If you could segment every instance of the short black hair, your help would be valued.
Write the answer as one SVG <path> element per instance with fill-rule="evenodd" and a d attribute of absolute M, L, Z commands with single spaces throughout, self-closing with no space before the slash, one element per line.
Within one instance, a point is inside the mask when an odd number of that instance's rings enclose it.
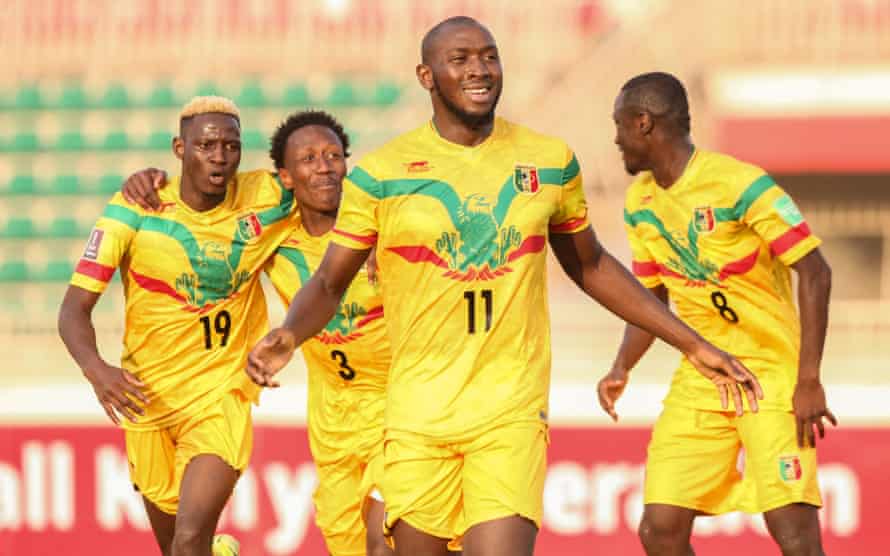
<path fill-rule="evenodd" d="M 624 94 L 624 105 L 634 106 L 645 110 L 655 117 L 662 118 L 668 121 L 684 134 L 689 134 L 691 126 L 688 98 L 685 88 L 680 80 L 671 74 L 663 72 L 652 72 L 639 75 L 629 80 L 622 86 L 621 90 Z"/>
<path fill-rule="evenodd" d="M 284 163 L 286 146 L 289 138 L 297 130 L 307 126 L 316 125 L 328 128 L 335 133 L 342 145 L 345 157 L 349 157 L 349 138 L 342 125 L 335 117 L 325 111 L 315 110 L 308 110 L 294 113 L 287 117 L 278 127 L 272 137 L 269 154 L 277 168 L 284 168 Z"/>
<path fill-rule="evenodd" d="M 421 43 L 421 60 L 423 64 L 428 64 L 431 57 L 431 52 L 439 35 L 447 28 L 454 25 L 470 25 L 479 27 L 490 33 L 487 28 L 475 19 L 468 16 L 453 16 L 442 21 L 431 28 L 424 36 Z"/>

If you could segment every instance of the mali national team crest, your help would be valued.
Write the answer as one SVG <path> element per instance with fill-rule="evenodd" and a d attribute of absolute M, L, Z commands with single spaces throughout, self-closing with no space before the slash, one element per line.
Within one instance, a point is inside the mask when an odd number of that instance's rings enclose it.
<path fill-rule="evenodd" d="M 258 237 L 262 232 L 262 225 L 259 219 L 255 213 L 251 213 L 238 219 L 237 225 L 238 227 L 237 234 L 239 239 L 246 242 L 250 241 Z"/>
<path fill-rule="evenodd" d="M 783 456 L 779 458 L 779 470 L 781 479 L 786 482 L 800 480 L 802 476 L 802 469 L 799 457 L 795 455 L 796 456 Z"/>
<path fill-rule="evenodd" d="M 516 164 L 514 171 L 514 186 L 517 192 L 521 193 L 532 194 L 536 193 L 540 187 L 537 167 L 532 165 L 522 165 Z"/>
<path fill-rule="evenodd" d="M 693 219 L 695 230 L 700 234 L 706 234 L 714 231 L 716 224 L 713 208 L 709 206 L 697 207 L 694 210 L 694 221 Z"/>

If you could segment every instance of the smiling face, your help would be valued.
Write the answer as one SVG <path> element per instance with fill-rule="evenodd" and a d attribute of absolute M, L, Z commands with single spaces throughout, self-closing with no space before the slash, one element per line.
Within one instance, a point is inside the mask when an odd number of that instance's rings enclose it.
<path fill-rule="evenodd" d="M 207 113 L 194 116 L 185 121 L 181 127 L 181 135 L 174 139 L 173 145 L 176 156 L 182 160 L 182 172 L 186 183 L 204 197 L 219 197 L 225 195 L 227 185 L 237 171 L 241 157 L 240 125 L 238 120 L 231 115 L 218 113 Z"/>
<path fill-rule="evenodd" d="M 631 175 L 637 175 L 640 171 L 651 170 L 650 153 L 650 144 L 647 130 L 651 129 L 651 117 L 637 108 L 627 105 L 625 101 L 625 93 L 621 92 L 616 99 L 614 107 L 613 118 L 616 130 L 614 142 L 621 151 L 626 171 Z"/>
<path fill-rule="evenodd" d="M 279 173 L 286 186 L 293 189 L 295 197 L 300 207 L 317 212 L 324 213 L 336 212 L 339 206 L 342 190 L 342 181 L 345 177 L 347 168 L 343 145 L 335 132 L 327 127 L 319 125 L 307 125 L 296 130 L 289 136 L 285 150 L 284 167 L 279 169 Z"/>
<path fill-rule="evenodd" d="M 438 32 L 429 48 L 428 58 L 420 67 L 419 74 L 422 84 L 431 91 L 435 107 L 449 112 L 459 120 L 470 126 L 474 126 L 492 121 L 502 88 L 502 69 L 496 44 L 490 33 L 480 25 L 472 23 L 454 23 Z"/>

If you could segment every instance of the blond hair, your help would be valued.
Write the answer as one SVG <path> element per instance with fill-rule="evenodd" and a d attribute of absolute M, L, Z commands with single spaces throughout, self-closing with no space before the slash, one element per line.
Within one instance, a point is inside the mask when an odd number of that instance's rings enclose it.
<path fill-rule="evenodd" d="M 201 114 L 214 113 L 220 113 L 230 115 L 234 117 L 240 121 L 240 111 L 234 102 L 226 97 L 216 96 L 196 96 L 191 99 L 182 109 L 179 116 L 181 121 Z"/>

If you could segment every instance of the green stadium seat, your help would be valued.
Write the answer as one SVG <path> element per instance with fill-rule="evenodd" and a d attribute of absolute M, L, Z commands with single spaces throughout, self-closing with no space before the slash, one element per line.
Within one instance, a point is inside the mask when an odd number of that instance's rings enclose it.
<path fill-rule="evenodd" d="M 262 150 L 267 149 L 269 145 L 266 137 L 258 130 L 247 129 L 249 130 L 243 130 L 241 136 L 243 150 Z"/>
<path fill-rule="evenodd" d="M 262 107 L 267 105 L 268 103 L 260 83 L 256 81 L 247 81 L 242 87 L 235 100 L 236 104 L 240 107 Z"/>
<path fill-rule="evenodd" d="M 23 239 L 35 237 L 35 230 L 33 222 L 29 218 L 23 217 L 14 217 L 7 220 L 6 224 L 2 230 L 0 230 L 0 237 L 16 239 Z"/>
<path fill-rule="evenodd" d="M 102 150 L 119 151 L 129 149 L 129 142 L 128 135 L 122 131 L 112 131 L 107 134 L 103 140 L 101 146 Z"/>
<path fill-rule="evenodd" d="M 347 81 L 338 81 L 332 88 L 326 100 L 326 104 L 337 107 L 346 106 L 353 106 L 359 104 L 359 99 L 356 91 L 353 85 Z"/>
<path fill-rule="evenodd" d="M 34 85 L 25 85 L 18 90 L 13 107 L 20 110 L 38 109 L 43 107 L 42 97 L 39 88 Z"/>
<path fill-rule="evenodd" d="M 156 131 L 151 134 L 148 139 L 146 144 L 146 148 L 152 150 L 167 150 L 171 148 L 172 140 L 172 133 L 165 131 Z"/>
<path fill-rule="evenodd" d="M 78 223 L 74 218 L 68 217 L 58 217 L 50 223 L 45 235 L 50 238 L 56 239 L 67 238 L 78 238 L 84 235 Z"/>
<path fill-rule="evenodd" d="M 155 87 L 151 92 L 148 99 L 148 106 L 152 108 L 165 108 L 179 106 L 177 100 L 172 88 L 167 84 Z"/>
<path fill-rule="evenodd" d="M 55 150 L 66 151 L 80 151 L 86 149 L 86 141 L 83 135 L 78 131 L 69 131 L 61 133 L 55 145 Z"/>
<path fill-rule="evenodd" d="M 16 152 L 32 152 L 40 150 L 40 142 L 38 139 L 36 134 L 32 132 L 21 132 L 16 134 L 12 140 L 7 146 L 6 150 Z"/>
<path fill-rule="evenodd" d="M 51 260 L 46 266 L 41 273 L 36 276 L 39 281 L 52 282 L 68 282 L 71 278 L 74 268 L 73 262 L 67 260 Z"/>
<path fill-rule="evenodd" d="M 304 107 L 310 105 L 310 99 L 307 88 L 301 84 L 292 84 L 286 88 L 281 102 L 286 106 L 297 107 Z"/>
<path fill-rule="evenodd" d="M 10 182 L 7 191 L 8 194 L 15 195 L 30 195 L 34 194 L 37 188 L 36 179 L 31 175 L 16 175 Z"/>
<path fill-rule="evenodd" d="M 78 176 L 74 175 L 56 175 L 51 184 L 50 192 L 55 195 L 76 195 L 82 192 L 80 180 Z"/>
<path fill-rule="evenodd" d="M 26 264 L 22 261 L 5 261 L 0 266 L 0 282 L 25 282 L 28 278 L 28 269 Z"/>
<path fill-rule="evenodd" d="M 202 82 L 197 88 L 195 92 L 195 96 L 218 96 L 222 94 L 216 84 L 212 82 Z"/>
<path fill-rule="evenodd" d="M 74 83 L 64 86 L 58 104 L 58 108 L 80 110 L 88 107 L 89 105 L 86 94 L 80 83 Z"/>
<path fill-rule="evenodd" d="M 98 183 L 98 192 L 102 194 L 112 195 L 120 190 L 124 181 L 123 176 L 116 174 L 106 174 L 101 176 Z"/>
<path fill-rule="evenodd" d="M 111 109 L 122 109 L 130 107 L 129 95 L 125 87 L 119 83 L 112 83 L 106 90 L 99 104 L 102 108 Z"/>
<path fill-rule="evenodd" d="M 372 97 L 372 103 L 377 106 L 389 106 L 395 104 L 398 100 L 400 96 L 400 88 L 392 82 L 379 82 L 375 88 Z"/>

